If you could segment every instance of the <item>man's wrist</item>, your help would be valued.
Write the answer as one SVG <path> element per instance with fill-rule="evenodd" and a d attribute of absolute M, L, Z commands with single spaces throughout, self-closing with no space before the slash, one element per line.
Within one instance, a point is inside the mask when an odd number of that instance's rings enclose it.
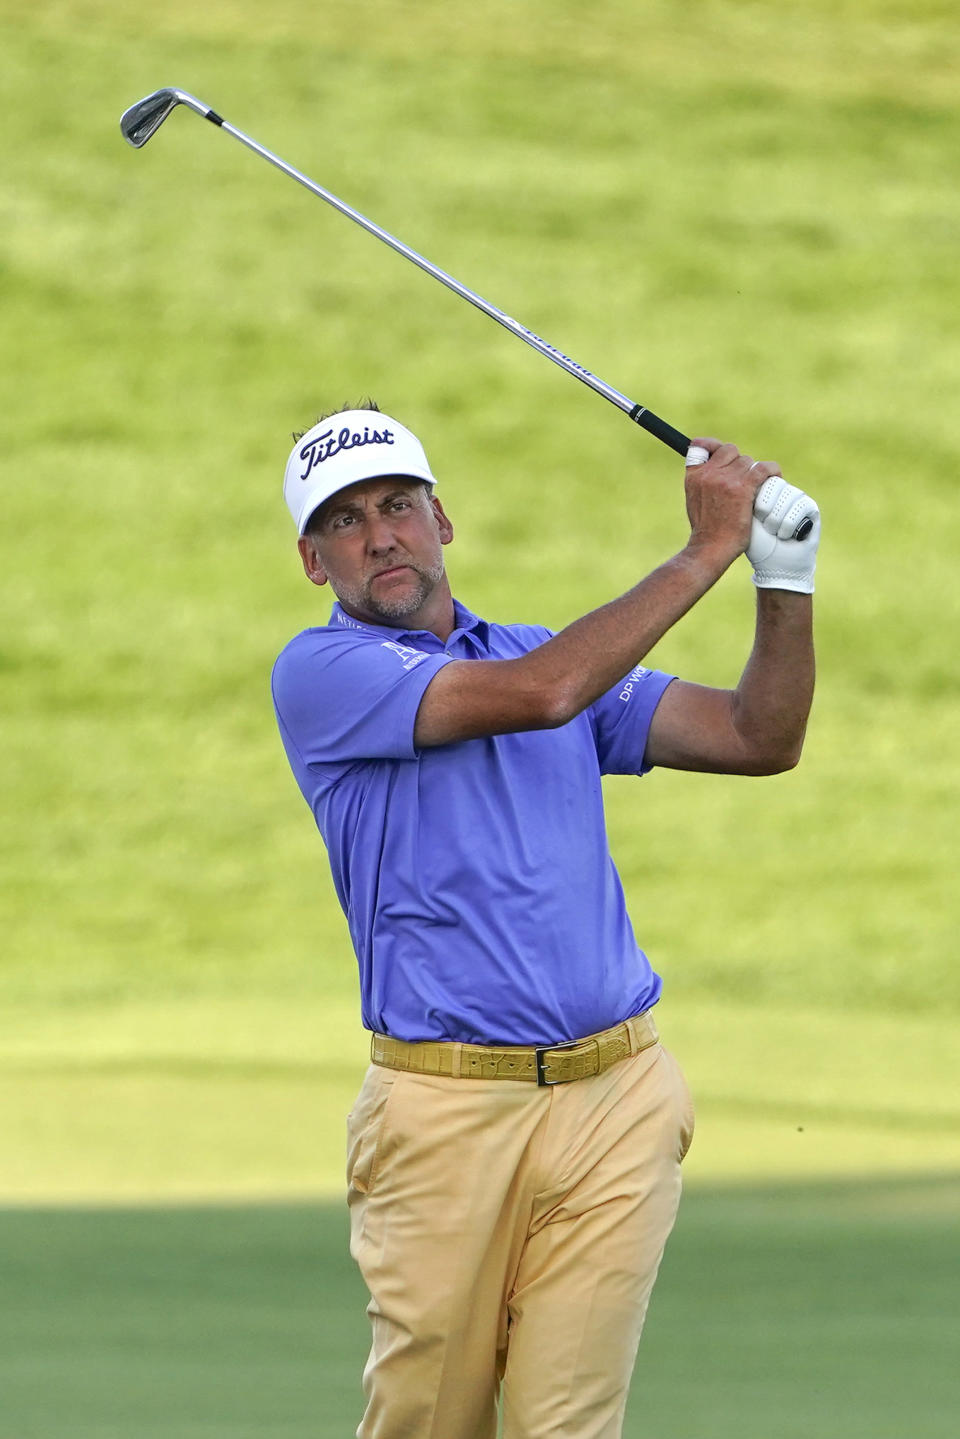
<path fill-rule="evenodd" d="M 813 600 L 812 593 L 773 588 L 757 588 L 757 608 L 764 614 L 773 617 L 798 615 L 805 615 L 810 612 Z"/>
<path fill-rule="evenodd" d="M 715 582 L 733 563 L 743 552 L 742 548 L 734 548 L 729 542 L 700 538 L 692 534 L 685 547 L 675 558 L 685 566 L 697 573 L 710 578 L 710 583 Z"/>

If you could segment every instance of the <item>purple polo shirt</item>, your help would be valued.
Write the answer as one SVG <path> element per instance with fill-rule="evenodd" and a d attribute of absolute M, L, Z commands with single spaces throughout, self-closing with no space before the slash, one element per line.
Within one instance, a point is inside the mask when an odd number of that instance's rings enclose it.
<path fill-rule="evenodd" d="M 601 789 L 602 773 L 645 773 L 644 751 L 651 718 L 672 676 L 639 667 L 582 714 L 558 729 L 507 734 L 416 750 L 412 737 L 419 702 L 436 672 L 452 660 L 517 659 L 551 637 L 541 626 L 487 624 L 456 603 L 456 628 L 445 644 L 433 634 L 358 623 L 335 605 L 328 625 L 303 631 L 283 649 L 272 672 L 274 706 L 288 759 L 326 845 L 335 884 L 359 962 L 363 1026 L 402 1039 L 538 1045 L 569 1041 L 610 1027 L 656 1003 L 662 986 L 634 937 L 606 836 Z"/>

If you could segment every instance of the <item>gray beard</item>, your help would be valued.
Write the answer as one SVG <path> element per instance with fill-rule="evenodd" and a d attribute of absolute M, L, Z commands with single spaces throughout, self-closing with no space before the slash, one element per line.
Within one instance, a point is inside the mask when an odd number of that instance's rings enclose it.
<path fill-rule="evenodd" d="M 343 603 L 389 621 L 402 620 L 420 609 L 444 575 L 444 562 L 440 557 L 435 565 L 425 568 L 417 568 L 415 572 L 419 581 L 415 588 L 402 595 L 381 600 L 375 599 L 372 592 L 372 582 L 358 589 L 345 589 L 338 594 L 338 599 Z"/>

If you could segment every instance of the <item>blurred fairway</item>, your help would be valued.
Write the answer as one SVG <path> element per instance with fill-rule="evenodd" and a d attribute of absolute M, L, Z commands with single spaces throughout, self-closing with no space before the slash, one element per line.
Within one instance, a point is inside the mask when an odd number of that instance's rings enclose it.
<path fill-rule="evenodd" d="M 287 771 L 270 709 L 267 675 L 278 648 L 329 606 L 300 576 L 279 483 L 290 434 L 326 407 L 370 393 L 423 436 L 459 535 L 448 555 L 457 594 L 482 614 L 559 626 L 626 587 L 684 541 L 677 458 L 490 322 L 195 117 L 179 111 L 141 155 L 123 145 L 116 122 L 129 102 L 165 83 L 186 88 L 599 374 L 684 429 L 730 436 L 813 491 L 826 515 L 818 591 L 819 688 L 804 761 L 795 774 L 759 781 L 665 774 L 607 784 L 611 834 L 639 938 L 667 980 L 662 1028 L 689 1072 L 700 1108 L 685 1220 L 665 1269 L 635 1414 L 664 1439 L 750 1436 L 946 1436 L 943 1275 L 956 1260 L 958 936 L 958 457 L 960 158 L 960 21 L 954 4 L 884 0 L 654 0 L 495 0 L 482 6 L 171 1 L 149 13 L 109 0 L 0 0 L 3 155 L 0 171 L 0 288 L 7 340 L 0 395 L 4 493 L 0 889 L 0 1204 L 0 1265 L 15 1264 L 18 1300 L 0 1356 L 0 1438 L 344 1434 L 354 1414 L 363 1318 L 336 1220 L 305 1202 L 340 1193 L 343 1119 L 363 1069 L 353 961 L 316 832 Z M 734 683 L 749 647 L 752 596 L 743 565 L 656 649 L 654 663 L 707 683 Z M 315 1428 L 321 1391 L 332 1428 Z"/>

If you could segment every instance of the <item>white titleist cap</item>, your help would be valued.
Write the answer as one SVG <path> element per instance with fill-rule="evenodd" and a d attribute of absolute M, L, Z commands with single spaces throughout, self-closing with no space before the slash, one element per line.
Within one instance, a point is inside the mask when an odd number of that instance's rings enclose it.
<path fill-rule="evenodd" d="M 298 440 L 287 461 L 284 480 L 284 497 L 300 533 L 304 532 L 311 515 L 327 498 L 345 487 L 362 480 L 395 475 L 407 476 L 435 484 L 422 444 L 409 430 L 385 414 L 368 410 L 348 410 L 336 414 L 318 423 Z"/>

